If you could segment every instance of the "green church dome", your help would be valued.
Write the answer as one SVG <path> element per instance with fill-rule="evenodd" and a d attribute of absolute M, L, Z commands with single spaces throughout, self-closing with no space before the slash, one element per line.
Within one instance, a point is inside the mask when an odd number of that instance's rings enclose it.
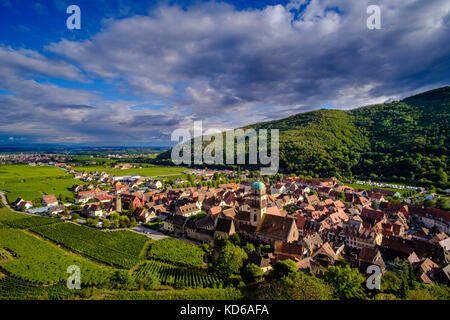
<path fill-rule="evenodd" d="M 264 184 L 263 183 L 258 181 L 258 182 L 253 183 L 252 188 L 250 189 L 255 190 L 264 190 L 266 189 Z"/>

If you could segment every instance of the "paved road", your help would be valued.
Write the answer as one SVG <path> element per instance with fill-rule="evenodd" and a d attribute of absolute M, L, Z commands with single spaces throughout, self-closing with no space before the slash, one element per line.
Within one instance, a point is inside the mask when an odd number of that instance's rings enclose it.
<path fill-rule="evenodd" d="M 19 211 L 16 210 L 12 208 L 9 204 L 6 199 L 6 197 L 3 191 L 0 191 L 0 196 L 1 200 L 6 207 L 11 211 L 18 213 L 29 215 L 35 216 L 35 215 L 30 213 Z"/>
<path fill-rule="evenodd" d="M 0 191 L 0 196 L 3 203 L 8 209 L 14 212 L 22 213 L 24 212 L 17 211 L 12 208 L 7 201 L 6 197 L 3 191 Z"/>
<path fill-rule="evenodd" d="M 146 235 L 154 240 L 160 240 L 168 237 L 168 236 L 155 230 L 147 228 L 141 226 L 137 226 L 137 227 L 131 230 L 136 232 L 145 234 Z"/>

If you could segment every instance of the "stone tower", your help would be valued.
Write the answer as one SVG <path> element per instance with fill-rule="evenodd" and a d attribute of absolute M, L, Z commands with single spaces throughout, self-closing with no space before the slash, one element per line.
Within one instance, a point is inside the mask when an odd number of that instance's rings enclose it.
<path fill-rule="evenodd" d="M 251 188 L 251 192 L 250 215 L 250 222 L 252 226 L 258 226 L 260 222 L 263 218 L 266 213 L 267 209 L 267 197 L 265 185 L 261 182 L 254 182 Z"/>
<path fill-rule="evenodd" d="M 122 212 L 122 206 L 121 197 L 119 196 L 117 197 L 116 198 L 116 212 L 120 212 L 118 213 Z"/>

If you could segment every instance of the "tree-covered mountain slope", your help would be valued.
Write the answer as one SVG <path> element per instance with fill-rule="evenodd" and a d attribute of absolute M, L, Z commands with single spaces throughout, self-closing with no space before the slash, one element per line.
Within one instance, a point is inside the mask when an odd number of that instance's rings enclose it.
<path fill-rule="evenodd" d="M 414 181 L 424 185 L 448 186 L 449 165 L 448 161 L 450 140 L 449 132 L 450 106 L 450 87 L 443 87 L 398 101 L 383 104 L 368 106 L 346 111 L 338 110 L 318 110 L 294 115 L 283 119 L 250 125 L 242 129 L 280 129 L 280 168 L 285 172 L 314 177 L 349 177 L 356 176 L 364 178 L 391 179 L 397 181 Z M 159 155 L 158 161 L 170 158 L 170 151 Z"/>

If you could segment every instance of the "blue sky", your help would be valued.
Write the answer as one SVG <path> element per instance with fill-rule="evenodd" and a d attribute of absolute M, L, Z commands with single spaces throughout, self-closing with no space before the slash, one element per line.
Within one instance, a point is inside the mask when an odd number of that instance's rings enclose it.
<path fill-rule="evenodd" d="M 192 128 L 194 121 L 202 120 L 204 128 L 229 129 L 256 122 L 277 119 L 300 112 L 323 108 L 345 109 L 402 98 L 419 92 L 450 84 L 450 2 L 443 0 L 376 1 L 381 9 L 382 29 L 368 30 L 366 8 L 373 1 L 328 0 L 256 1 L 137 1 L 115 0 L 68 1 L 60 0 L 33 1 L 21 0 L 0 0 L 0 71 L 2 75 L 0 82 L 0 144 L 45 143 L 95 145 L 148 145 L 164 143 L 170 140 L 171 132 L 178 128 Z M 81 8 L 81 30 L 66 29 L 67 7 L 75 3 Z"/>

